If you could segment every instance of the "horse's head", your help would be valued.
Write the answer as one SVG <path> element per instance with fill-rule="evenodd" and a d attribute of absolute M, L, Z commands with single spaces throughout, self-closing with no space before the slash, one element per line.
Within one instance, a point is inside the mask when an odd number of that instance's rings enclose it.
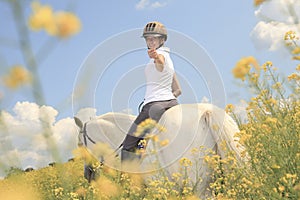
<path fill-rule="evenodd" d="M 79 118 L 75 117 L 74 118 L 75 124 L 79 127 L 80 131 L 79 129 L 78 140 L 78 146 L 82 146 L 83 144 L 83 139 L 82 141 L 84 133 L 86 133 L 86 122 L 84 125 L 82 122 Z"/>

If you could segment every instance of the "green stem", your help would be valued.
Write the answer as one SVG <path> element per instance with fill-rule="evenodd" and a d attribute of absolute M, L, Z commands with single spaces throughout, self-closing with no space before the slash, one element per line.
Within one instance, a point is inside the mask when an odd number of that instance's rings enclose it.
<path fill-rule="evenodd" d="M 288 110 L 290 110 L 290 106 L 289 105 L 286 101 L 286 99 L 283 94 L 280 88 L 276 89 L 279 94 L 280 98 L 284 101 L 284 107 Z M 269 72 L 274 83 L 276 84 L 278 81 L 275 77 L 273 73 L 269 67 L 268 68 Z"/>
<path fill-rule="evenodd" d="M 33 76 L 32 89 L 33 96 L 37 104 L 41 105 L 45 105 L 45 101 L 41 85 L 41 82 L 38 73 L 38 68 L 37 64 L 32 48 L 30 41 L 29 33 L 28 29 L 26 25 L 25 18 L 22 8 L 21 1 L 17 0 L 11 0 L 10 2 L 9 0 L 12 9 L 13 15 L 15 21 L 17 32 L 19 39 L 19 44 L 23 58 L 27 67 L 31 72 Z"/>

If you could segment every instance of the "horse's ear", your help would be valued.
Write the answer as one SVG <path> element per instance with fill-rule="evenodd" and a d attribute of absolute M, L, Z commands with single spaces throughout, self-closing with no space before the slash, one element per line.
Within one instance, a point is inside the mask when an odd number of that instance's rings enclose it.
<path fill-rule="evenodd" d="M 76 125 L 82 129 L 83 125 L 82 121 L 78 118 L 76 117 L 74 117 L 74 118 Z"/>

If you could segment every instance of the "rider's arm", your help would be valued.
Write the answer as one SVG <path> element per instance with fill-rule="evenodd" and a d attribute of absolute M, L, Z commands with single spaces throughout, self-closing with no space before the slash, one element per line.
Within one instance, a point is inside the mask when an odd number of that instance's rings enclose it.
<path fill-rule="evenodd" d="M 158 54 L 156 50 L 157 49 L 149 49 L 148 52 L 149 57 L 154 59 L 155 66 L 158 71 L 161 72 L 163 71 L 165 63 L 165 59 L 163 55 L 162 54 Z"/>
<path fill-rule="evenodd" d="M 172 92 L 173 94 L 176 98 L 181 95 L 182 92 L 181 89 L 179 82 L 175 73 L 174 73 L 173 77 L 172 86 Z"/>
<path fill-rule="evenodd" d="M 157 54 L 157 56 L 154 61 L 156 69 L 161 72 L 162 72 L 165 64 L 165 59 L 163 55 L 159 54 Z"/>

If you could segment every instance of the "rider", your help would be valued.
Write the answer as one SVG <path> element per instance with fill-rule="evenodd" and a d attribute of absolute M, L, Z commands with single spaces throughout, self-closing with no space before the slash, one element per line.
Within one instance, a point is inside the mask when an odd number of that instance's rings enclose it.
<path fill-rule="evenodd" d="M 167 39 L 167 31 L 165 27 L 162 23 L 154 21 L 146 24 L 143 31 L 143 36 L 146 42 L 148 49 L 148 55 L 150 59 L 149 63 L 145 66 L 146 86 L 146 92 L 144 100 L 144 105 L 141 111 L 130 128 L 123 142 L 123 146 L 121 154 L 121 160 L 123 161 L 138 158 L 139 156 L 135 154 L 136 149 L 144 147 L 138 145 L 144 135 L 137 137 L 134 134 L 138 125 L 146 119 L 150 118 L 158 122 L 164 112 L 168 109 L 178 104 L 177 99 L 176 99 L 181 93 L 181 89 L 175 73 L 172 61 L 169 54 L 169 48 L 165 47 L 164 44 Z"/>

